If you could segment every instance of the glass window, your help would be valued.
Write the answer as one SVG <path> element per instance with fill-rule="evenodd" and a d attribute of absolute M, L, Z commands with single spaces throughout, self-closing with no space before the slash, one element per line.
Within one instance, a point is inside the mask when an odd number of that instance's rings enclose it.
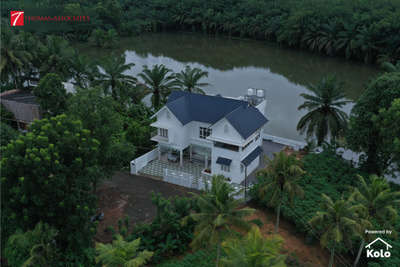
<path fill-rule="evenodd" d="M 204 127 L 200 127 L 199 135 L 199 139 L 200 138 L 204 139 L 212 134 L 212 129 Z"/>
<path fill-rule="evenodd" d="M 168 129 L 160 128 L 159 129 L 159 135 L 163 137 L 168 137 Z"/>
<path fill-rule="evenodd" d="M 230 171 L 230 166 L 220 164 L 222 165 L 220 165 L 221 167 L 221 171 L 228 172 Z"/>

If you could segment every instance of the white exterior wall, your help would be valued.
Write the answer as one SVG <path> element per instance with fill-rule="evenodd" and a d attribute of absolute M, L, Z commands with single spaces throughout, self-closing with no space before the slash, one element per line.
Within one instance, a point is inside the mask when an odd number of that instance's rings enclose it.
<path fill-rule="evenodd" d="M 220 174 L 230 178 L 232 182 L 239 183 L 244 179 L 244 170 L 242 174 L 240 170 L 241 161 L 240 152 L 237 152 L 222 148 L 214 147 L 213 146 L 212 152 L 212 156 L 211 169 L 212 175 L 218 175 Z M 229 172 L 226 172 L 222 170 L 221 169 L 221 165 L 216 163 L 218 157 L 222 157 L 227 158 L 232 160 Z"/>
<path fill-rule="evenodd" d="M 157 121 L 151 125 L 155 127 L 168 129 L 168 142 L 163 143 L 169 145 L 176 149 L 182 149 L 186 148 L 189 144 L 189 135 L 190 123 L 183 126 L 177 118 L 173 115 L 174 114 L 167 109 L 169 108 L 165 108 L 157 114 Z M 169 113 L 169 119 L 167 114 L 167 113 Z"/>
<path fill-rule="evenodd" d="M 206 123 L 193 121 L 183 126 L 177 118 L 165 106 L 157 115 L 157 121 L 151 125 L 155 127 L 168 129 L 168 142 L 159 141 L 164 145 L 168 145 L 176 149 L 183 149 L 187 147 L 191 144 L 210 148 L 211 152 L 211 174 L 216 175 L 220 174 L 230 178 L 235 183 L 241 183 L 245 178 L 245 170 L 241 171 L 241 161 L 253 151 L 258 146 L 262 146 L 262 137 L 260 136 L 257 141 L 253 141 L 244 151 L 240 148 L 256 137 L 260 133 L 260 129 L 245 140 L 241 136 L 236 130 L 225 118 L 221 120 L 213 125 Z M 224 157 L 232 160 L 229 172 L 222 171 L 220 165 L 216 163 L 218 157 Z M 216 147 L 212 143 L 216 141 L 239 146 L 239 151 L 234 151 L 227 149 Z M 200 138 L 199 133 L 200 127 L 211 127 L 212 133 L 209 138 L 210 140 Z M 259 166 L 260 157 L 257 157 L 247 168 L 247 176 Z M 167 115 L 169 112 L 169 118 Z"/>
<path fill-rule="evenodd" d="M 249 175 L 255 170 L 256 170 L 260 163 L 260 156 L 258 156 L 251 164 L 247 166 L 247 175 Z"/>
<path fill-rule="evenodd" d="M 199 135 L 200 131 L 200 127 L 202 127 L 207 128 L 211 126 L 211 124 L 201 122 L 193 121 L 190 124 L 189 122 L 190 126 L 188 132 L 189 142 L 192 144 L 210 148 L 211 149 L 213 145 L 213 142 L 209 140 L 200 138 Z"/>

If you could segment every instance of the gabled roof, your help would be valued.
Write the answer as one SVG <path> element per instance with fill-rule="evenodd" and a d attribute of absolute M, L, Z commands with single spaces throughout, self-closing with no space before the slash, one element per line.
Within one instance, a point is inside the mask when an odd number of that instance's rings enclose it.
<path fill-rule="evenodd" d="M 263 148 L 262 150 L 261 146 L 258 146 L 245 158 L 241 161 L 246 167 L 251 164 L 254 160 L 256 158 L 263 152 Z"/>
<path fill-rule="evenodd" d="M 249 105 L 248 102 L 219 96 L 214 96 L 198 94 L 182 91 L 173 91 L 169 97 L 166 105 L 171 112 L 175 115 L 180 122 L 184 125 L 192 121 L 196 121 L 213 124 L 222 119 L 222 118 L 226 118 L 244 139 L 248 137 L 268 121 L 262 113 L 257 109 Z"/>

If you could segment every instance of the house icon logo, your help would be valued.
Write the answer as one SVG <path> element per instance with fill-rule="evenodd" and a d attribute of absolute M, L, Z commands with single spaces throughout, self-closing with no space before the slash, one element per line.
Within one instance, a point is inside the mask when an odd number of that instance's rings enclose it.
<path fill-rule="evenodd" d="M 373 241 L 365 246 L 365 247 L 367 250 L 367 258 L 388 258 L 391 256 L 391 252 L 388 250 L 392 248 L 392 246 L 379 237 Z M 381 249 L 379 250 L 375 250 L 371 248 L 373 244 L 374 244 L 378 241 L 386 246 L 386 250 Z"/>

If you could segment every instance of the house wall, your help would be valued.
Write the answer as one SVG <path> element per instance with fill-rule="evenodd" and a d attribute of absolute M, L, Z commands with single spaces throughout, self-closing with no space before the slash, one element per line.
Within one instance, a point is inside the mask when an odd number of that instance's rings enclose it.
<path fill-rule="evenodd" d="M 225 143 L 235 144 L 242 143 L 244 140 L 241 136 L 231 124 L 224 118 L 212 126 L 213 131 L 212 133 L 212 137 L 220 139 L 222 141 L 223 139 Z"/>
<path fill-rule="evenodd" d="M 258 156 L 251 164 L 247 166 L 247 176 L 251 174 L 252 172 L 256 170 L 260 163 L 260 156 Z"/>
<path fill-rule="evenodd" d="M 189 145 L 189 131 L 190 127 L 189 124 L 183 126 L 177 118 L 166 108 L 157 114 L 157 124 L 164 125 L 167 130 L 168 128 L 168 144 L 178 149 L 183 149 Z"/>
<path fill-rule="evenodd" d="M 212 175 L 218 175 L 220 174 L 230 178 L 232 182 L 239 183 L 244 179 L 244 170 L 242 174 L 240 167 L 241 163 L 241 161 L 240 152 L 237 152 L 221 148 L 215 147 L 214 146 L 212 150 L 212 154 L 211 169 Z M 229 172 L 226 172 L 222 170 L 221 169 L 221 165 L 216 163 L 218 157 L 222 157 L 227 158 L 232 160 Z"/>

